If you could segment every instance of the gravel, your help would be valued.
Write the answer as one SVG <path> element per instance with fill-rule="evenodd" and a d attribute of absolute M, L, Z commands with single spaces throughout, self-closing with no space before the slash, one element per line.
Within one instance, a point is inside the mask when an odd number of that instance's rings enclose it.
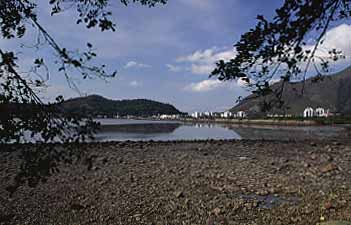
<path fill-rule="evenodd" d="M 270 224 L 278 225 L 293 224 L 329 224 L 328 221 L 351 221 L 351 142 L 313 141 L 294 142 L 282 141 L 210 141 L 134 142 L 120 142 L 84 144 L 75 147 L 84 150 L 88 158 L 94 159 L 90 171 L 82 162 L 71 165 L 63 164 L 59 166 L 60 172 L 34 188 L 22 186 L 11 197 L 5 188 L 11 183 L 19 165 L 18 152 L 23 148 L 34 148 L 23 145 L 17 151 L 0 153 L 0 224 L 49 224 L 53 225 L 82 224 L 152 224 L 156 225 L 179 224 L 205 224 L 209 225 L 222 224 L 255 224 L 259 225 Z M 63 148 L 57 144 L 56 148 Z"/>

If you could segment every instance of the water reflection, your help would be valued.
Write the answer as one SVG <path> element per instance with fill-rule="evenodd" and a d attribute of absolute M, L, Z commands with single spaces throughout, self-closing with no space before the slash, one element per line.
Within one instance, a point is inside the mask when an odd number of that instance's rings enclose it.
<path fill-rule="evenodd" d="M 339 138 L 343 135 L 344 129 L 343 127 L 331 126 L 304 126 L 300 127 L 286 126 L 256 126 L 230 125 L 226 125 L 227 128 L 233 130 L 239 134 L 243 139 L 254 140 L 258 140 L 262 139 L 267 140 L 297 140 L 320 139 L 328 139 Z"/>
<path fill-rule="evenodd" d="M 235 131 L 218 125 L 208 124 L 200 124 L 162 123 L 161 124 L 153 123 L 149 124 L 146 123 L 142 124 L 132 124 L 110 125 L 103 125 L 101 130 L 96 136 L 97 141 L 122 141 L 126 140 L 139 141 L 156 140 L 156 141 L 179 140 L 195 140 L 218 139 L 241 139 L 240 135 L 238 135 Z"/>
<path fill-rule="evenodd" d="M 295 140 L 318 139 L 335 138 L 340 137 L 344 130 L 342 127 L 331 127 L 327 126 L 313 127 L 292 127 L 270 126 L 255 126 L 233 125 L 224 124 L 202 123 L 183 123 L 170 121 L 166 121 L 126 120 L 100 120 L 102 128 L 96 136 L 96 141 L 123 141 L 127 140 L 138 141 L 157 140 L 161 141 L 174 140 L 195 140 L 218 139 L 244 139 L 259 140 L 263 139 L 268 140 Z"/>

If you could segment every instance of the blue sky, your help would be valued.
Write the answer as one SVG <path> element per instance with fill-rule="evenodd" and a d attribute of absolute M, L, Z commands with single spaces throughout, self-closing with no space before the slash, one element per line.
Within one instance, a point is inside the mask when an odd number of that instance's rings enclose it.
<path fill-rule="evenodd" d="M 102 33 L 97 30 L 86 30 L 83 25 L 75 25 L 76 14 L 73 10 L 51 17 L 46 5 L 39 5 L 39 18 L 42 24 L 61 45 L 69 49 L 85 48 L 87 42 L 92 43 L 99 57 L 97 63 L 106 64 L 110 70 L 118 69 L 117 77 L 106 82 L 98 79 L 89 80 L 83 80 L 73 73 L 76 82 L 82 94 L 99 94 L 112 99 L 124 99 L 145 98 L 173 104 L 179 109 L 186 112 L 199 111 L 223 111 L 233 106 L 238 97 L 249 93 L 236 81 L 224 83 L 214 80 L 209 80 L 208 75 L 212 68 L 215 61 L 221 59 L 228 59 L 234 56 L 233 44 L 239 39 L 240 35 L 255 25 L 257 14 L 262 14 L 268 17 L 272 16 L 275 9 L 281 5 L 283 1 L 277 0 L 169 0 L 168 4 L 152 8 L 142 7 L 136 3 L 126 7 L 117 3 L 112 4 L 113 19 L 117 26 L 116 32 L 106 32 Z M 42 91 L 42 96 L 48 100 L 52 100 L 54 96 L 62 94 L 67 98 L 78 96 L 77 92 L 69 88 L 65 78 L 52 69 L 48 89 Z M 24 68 L 33 60 L 34 56 L 49 56 L 52 52 L 49 47 L 45 46 L 33 55 L 33 49 L 22 48 L 20 58 Z M 15 48 L 19 43 L 30 44 L 36 37 L 36 32 L 30 31 L 24 39 L 12 43 L 1 41 L 0 46 L 6 49 Z M 339 32 L 330 39 L 339 42 Z M 351 33 L 351 26 L 345 25 L 344 30 Z M 344 47 L 349 47 L 350 42 L 343 42 Z"/>

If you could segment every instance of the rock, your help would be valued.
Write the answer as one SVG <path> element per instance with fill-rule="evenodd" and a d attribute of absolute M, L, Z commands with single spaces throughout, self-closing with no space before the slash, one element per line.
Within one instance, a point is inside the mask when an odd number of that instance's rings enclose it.
<path fill-rule="evenodd" d="M 176 198 L 180 198 L 184 197 L 184 193 L 181 191 L 177 191 L 173 194 L 175 194 Z"/>
<path fill-rule="evenodd" d="M 206 224 L 207 225 L 214 225 L 215 223 L 214 224 L 214 219 L 211 217 L 207 219 Z"/>
<path fill-rule="evenodd" d="M 339 199 L 338 204 L 342 206 L 346 206 L 347 205 L 347 201 L 345 200 L 340 200 Z"/>
<path fill-rule="evenodd" d="M 324 222 L 325 221 L 325 217 L 323 216 L 321 216 L 320 219 L 321 222 Z"/>
<path fill-rule="evenodd" d="M 327 210 L 334 208 L 333 204 L 331 202 L 327 202 L 324 204 L 324 208 Z"/>
<path fill-rule="evenodd" d="M 85 207 L 84 206 L 77 203 L 74 203 L 70 205 L 71 210 L 74 210 L 79 211 L 85 209 Z"/>
<path fill-rule="evenodd" d="M 316 160 L 317 159 L 317 155 L 316 154 L 312 154 L 311 157 L 312 160 Z"/>
<path fill-rule="evenodd" d="M 15 216 L 14 214 L 5 214 L 7 215 L 0 214 L 0 224 L 9 224 Z"/>
<path fill-rule="evenodd" d="M 325 158 L 326 161 L 332 162 L 333 161 L 333 157 L 329 155 L 326 155 Z"/>
<path fill-rule="evenodd" d="M 95 166 L 94 165 L 91 169 L 94 171 L 96 171 L 100 169 L 99 167 Z"/>
<path fill-rule="evenodd" d="M 304 167 L 307 168 L 311 167 L 310 166 L 310 164 L 308 163 L 304 163 Z"/>
<path fill-rule="evenodd" d="M 320 223 L 317 225 L 351 225 L 351 222 L 343 221 L 331 221 L 327 222 Z"/>
<path fill-rule="evenodd" d="M 327 173 L 333 171 L 337 169 L 337 165 L 336 167 L 335 165 L 330 163 L 331 164 L 328 164 L 325 166 L 321 168 L 321 172 L 323 173 Z"/>
<path fill-rule="evenodd" d="M 269 194 L 275 194 L 277 192 L 276 189 L 272 188 L 271 188 L 268 190 Z"/>
<path fill-rule="evenodd" d="M 221 209 L 217 207 L 218 208 L 213 209 L 212 212 L 214 214 L 217 216 L 219 216 L 220 212 L 221 214 Z"/>
<path fill-rule="evenodd" d="M 259 196 L 265 196 L 269 194 L 269 192 L 265 190 L 259 190 L 261 191 L 257 191 L 255 194 Z"/>
<path fill-rule="evenodd" d="M 97 160 L 101 161 L 104 165 L 105 164 L 110 160 L 106 157 L 102 157 Z"/>

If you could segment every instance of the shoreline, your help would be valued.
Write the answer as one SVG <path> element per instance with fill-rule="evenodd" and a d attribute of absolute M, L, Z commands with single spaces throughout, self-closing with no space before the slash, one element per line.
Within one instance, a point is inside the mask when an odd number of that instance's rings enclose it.
<path fill-rule="evenodd" d="M 205 123 L 209 123 L 228 124 L 249 125 L 271 125 L 292 126 L 314 126 L 323 125 L 316 122 L 317 121 L 307 120 L 300 121 L 298 120 L 284 120 L 264 119 L 228 119 L 230 120 L 222 119 L 206 120 L 199 119 L 201 120 L 182 120 L 185 122 Z"/>
<path fill-rule="evenodd" d="M 330 118 L 336 121 L 323 120 L 295 119 L 246 119 L 223 119 L 219 118 L 211 119 L 196 119 L 192 118 L 174 119 L 166 119 L 144 118 L 133 118 L 130 120 L 141 120 L 158 121 L 165 122 L 200 123 L 208 123 L 227 124 L 250 125 L 266 125 L 289 126 L 333 126 L 340 125 L 351 126 L 351 121 L 348 120 L 343 122 L 338 122 L 338 118 Z M 128 120 L 128 118 L 122 118 L 122 120 Z M 113 117 L 109 119 L 114 119 Z"/>

